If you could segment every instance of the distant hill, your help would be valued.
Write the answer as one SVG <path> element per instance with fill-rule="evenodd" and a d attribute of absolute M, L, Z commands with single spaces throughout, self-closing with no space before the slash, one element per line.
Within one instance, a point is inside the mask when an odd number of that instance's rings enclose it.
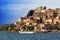
<path fill-rule="evenodd" d="M 8 24 L 2 24 L 4 25 L 0 25 L 0 27 L 6 27 L 10 25 Z"/>

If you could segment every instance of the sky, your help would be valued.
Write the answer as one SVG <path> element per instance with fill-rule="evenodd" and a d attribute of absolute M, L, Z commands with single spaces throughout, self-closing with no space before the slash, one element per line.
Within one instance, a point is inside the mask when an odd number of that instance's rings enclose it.
<path fill-rule="evenodd" d="M 60 0 L 0 0 L 0 24 L 10 24 L 16 22 L 18 18 L 26 16 L 29 10 L 32 9 L 33 9 L 40 6 L 46 6 L 48 8 L 60 8 Z"/>

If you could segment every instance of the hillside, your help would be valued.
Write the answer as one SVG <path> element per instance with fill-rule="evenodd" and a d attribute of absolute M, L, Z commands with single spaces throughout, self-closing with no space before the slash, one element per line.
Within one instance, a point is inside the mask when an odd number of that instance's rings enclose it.
<path fill-rule="evenodd" d="M 59 32 L 60 30 L 60 8 L 52 9 L 46 9 L 46 6 L 41 6 L 36 8 L 35 8 L 28 11 L 27 15 L 18 19 L 18 21 L 13 24 L 7 25 L 0 25 L 2 26 L 1 29 L 3 29 L 7 31 L 10 32 L 23 31 L 29 31 L 42 32 Z M 3 26 L 4 26 L 4 27 L 3 28 Z M 5 29 L 4 28 L 5 26 Z"/>

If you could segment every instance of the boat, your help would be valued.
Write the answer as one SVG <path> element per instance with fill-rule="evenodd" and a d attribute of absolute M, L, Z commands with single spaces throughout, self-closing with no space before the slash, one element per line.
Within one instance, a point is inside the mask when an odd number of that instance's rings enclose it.
<path fill-rule="evenodd" d="M 24 34 L 32 34 L 37 32 L 31 31 L 18 31 L 19 33 Z"/>

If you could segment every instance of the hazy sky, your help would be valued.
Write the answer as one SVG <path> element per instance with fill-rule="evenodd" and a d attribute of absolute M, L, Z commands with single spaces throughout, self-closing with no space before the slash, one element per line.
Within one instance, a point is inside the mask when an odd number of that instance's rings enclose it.
<path fill-rule="evenodd" d="M 60 0 L 0 0 L 0 24 L 7 24 L 12 23 L 16 21 L 17 21 L 18 18 L 23 16 L 27 14 L 30 9 L 32 9 L 36 7 L 42 6 L 46 6 L 48 8 L 60 8 Z"/>

